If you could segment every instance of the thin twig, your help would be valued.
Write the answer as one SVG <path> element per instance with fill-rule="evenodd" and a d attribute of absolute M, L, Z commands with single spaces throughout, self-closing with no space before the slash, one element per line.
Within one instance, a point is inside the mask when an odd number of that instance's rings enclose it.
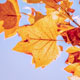
<path fill-rule="evenodd" d="M 57 4 L 58 3 L 54 0 L 56 4 L 66 13 L 69 19 L 79 27 L 80 27 L 80 25 L 74 20 L 72 18 L 68 12 L 64 9 L 62 8 L 63 7 L 58 4 Z M 56 9 L 52 6 L 47 3 L 46 2 L 45 0 L 45 3 L 52 8 L 53 8 L 58 11 L 60 10 Z"/>

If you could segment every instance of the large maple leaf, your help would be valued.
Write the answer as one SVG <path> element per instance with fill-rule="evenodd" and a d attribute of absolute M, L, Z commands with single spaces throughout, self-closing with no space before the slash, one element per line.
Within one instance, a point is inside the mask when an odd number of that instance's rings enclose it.
<path fill-rule="evenodd" d="M 6 38 L 11 36 L 14 35 L 17 28 L 19 24 L 20 16 L 21 18 L 19 11 L 19 7 L 17 1 L 18 0 L 8 0 L 4 3 L 0 3 L 0 33 L 4 31 L 5 32 L 5 36 Z"/>
<path fill-rule="evenodd" d="M 35 66 L 38 67 L 42 67 L 47 65 L 52 61 L 56 59 L 56 58 L 59 54 L 59 49 L 57 44 L 55 43 L 57 42 L 56 38 L 58 34 L 57 31 L 57 27 L 56 20 L 52 20 L 54 19 L 50 16 L 47 16 L 37 21 L 34 25 L 30 26 L 24 26 L 18 29 L 18 33 L 20 37 L 21 36 L 22 37 L 22 41 L 19 42 L 13 49 L 13 50 L 26 53 L 27 54 L 29 54 L 33 56 L 33 63 L 35 63 Z"/>

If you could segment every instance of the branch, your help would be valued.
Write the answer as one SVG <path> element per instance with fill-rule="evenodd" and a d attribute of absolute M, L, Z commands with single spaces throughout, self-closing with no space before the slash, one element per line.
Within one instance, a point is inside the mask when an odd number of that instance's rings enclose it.
<path fill-rule="evenodd" d="M 59 4 L 57 4 L 58 3 L 54 0 L 56 4 L 65 12 L 70 20 L 79 27 L 80 27 L 80 25 L 74 20 L 72 18 L 68 12 L 64 9 L 63 10 L 63 6 L 62 8 Z M 53 8 L 59 12 L 59 10 L 54 8 L 54 7 L 50 5 L 47 3 L 45 2 L 47 1 L 44 1 L 46 4 L 52 8 Z"/>
<path fill-rule="evenodd" d="M 64 11 L 68 16 L 69 19 L 78 26 L 80 27 L 80 25 L 74 20 L 72 18 L 69 13 L 58 4 L 61 8 L 63 11 L 64 9 Z"/>

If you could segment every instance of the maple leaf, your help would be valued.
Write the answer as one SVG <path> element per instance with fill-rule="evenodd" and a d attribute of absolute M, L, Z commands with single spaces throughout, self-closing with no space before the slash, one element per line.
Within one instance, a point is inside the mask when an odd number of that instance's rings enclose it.
<path fill-rule="evenodd" d="M 73 73 L 73 75 L 80 77 L 80 63 L 76 63 L 68 65 L 66 68 L 63 69 L 66 70 L 68 72 Z"/>
<path fill-rule="evenodd" d="M 64 67 L 64 70 L 70 73 L 74 73 L 77 66 L 79 66 L 79 63 L 76 63 L 68 65 L 65 69 Z"/>
<path fill-rule="evenodd" d="M 33 59 L 34 64 L 35 62 L 35 67 L 42 67 L 47 65 L 52 61 L 56 59 L 56 58 L 59 54 L 59 48 L 57 44 L 56 45 L 57 39 L 56 41 L 57 34 L 58 36 L 57 29 L 56 20 L 52 20 L 54 19 L 50 16 L 47 16 L 37 21 L 34 25 L 30 26 L 24 26 L 18 29 L 18 33 L 20 37 L 21 36 L 22 37 L 22 41 L 21 41 L 12 49 L 19 52 L 30 53 L 32 53 Z"/>
<path fill-rule="evenodd" d="M 59 34 L 65 35 L 66 36 L 64 32 L 68 30 L 70 30 L 74 28 L 74 27 L 69 24 L 70 23 L 65 22 L 63 23 L 59 23 L 58 26 L 58 30 Z M 64 37 L 64 36 L 63 35 L 63 37 Z M 67 40 L 67 42 L 68 42 L 68 41 Z"/>
<path fill-rule="evenodd" d="M 76 51 L 78 52 L 75 52 L 71 54 L 69 54 L 69 56 L 67 60 L 66 59 L 66 63 L 77 63 L 75 62 L 80 63 L 80 51 Z"/>
<path fill-rule="evenodd" d="M 61 0 L 23 0 L 24 2 L 31 3 L 45 3 L 46 5 L 56 9 L 60 8 L 59 7 L 57 3 L 60 1 L 63 1 Z"/>
<path fill-rule="evenodd" d="M 74 13 L 75 10 L 70 8 L 68 8 L 67 11 L 73 13 Z"/>
<path fill-rule="evenodd" d="M 74 53 L 80 51 L 80 48 L 79 48 L 75 46 L 71 46 L 73 47 L 69 47 L 66 51 L 68 53 Z"/>
<path fill-rule="evenodd" d="M 0 30 L 1 28 L 0 33 L 4 31 L 5 33 L 5 38 L 9 37 L 15 34 L 15 32 L 19 24 L 20 17 L 21 17 L 19 12 L 19 8 L 18 5 L 17 0 L 8 0 L 4 3 L 0 3 Z M 2 23 L 2 21 L 3 21 L 3 22 Z"/>
<path fill-rule="evenodd" d="M 61 34 L 65 41 L 65 42 L 70 43 L 73 45 L 77 45 L 80 46 L 80 28 L 73 28 L 75 29 L 71 29 L 62 33 Z"/>
<path fill-rule="evenodd" d="M 65 10 L 69 12 L 73 13 L 75 10 L 71 8 L 71 7 L 73 3 L 74 2 L 70 2 L 70 0 L 62 0 L 60 6 Z"/>
<path fill-rule="evenodd" d="M 76 47 L 69 47 L 66 52 L 70 53 L 69 54 L 69 56 L 67 60 L 66 59 L 66 63 L 80 63 L 80 48 Z"/>

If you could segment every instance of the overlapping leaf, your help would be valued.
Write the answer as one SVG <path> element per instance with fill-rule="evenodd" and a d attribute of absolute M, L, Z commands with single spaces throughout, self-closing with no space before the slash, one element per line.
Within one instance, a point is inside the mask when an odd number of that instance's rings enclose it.
<path fill-rule="evenodd" d="M 80 63 L 80 48 L 76 47 L 69 47 L 67 50 L 67 51 L 69 54 L 69 56 L 67 60 L 66 59 L 66 63 Z"/>
<path fill-rule="evenodd" d="M 80 63 L 76 63 L 68 65 L 65 69 L 67 72 L 73 73 L 73 75 L 80 77 Z"/>
<path fill-rule="evenodd" d="M 69 56 L 66 62 L 67 63 L 71 64 L 69 65 L 65 68 L 66 71 L 71 73 L 75 76 L 76 76 L 80 77 L 80 48 L 73 46 L 74 47 L 69 47 L 66 52 L 70 53 L 69 54 Z M 71 79 L 70 76 L 69 79 Z"/>
<path fill-rule="evenodd" d="M 11 36 L 14 35 L 17 28 L 19 24 L 20 17 L 19 8 L 17 1 L 18 0 L 7 0 L 6 2 L 2 4 L 1 2 L 0 5 L 0 33 L 4 31 L 5 32 L 5 36 L 6 38 Z"/>
<path fill-rule="evenodd" d="M 75 10 L 71 8 L 71 7 L 73 3 L 74 2 L 70 2 L 70 0 L 62 0 L 60 5 L 61 7 L 62 8 L 68 12 L 69 12 L 73 13 Z"/>
<path fill-rule="evenodd" d="M 80 28 L 75 28 L 64 32 L 61 34 L 64 39 L 67 43 L 71 43 L 72 45 L 76 45 L 80 46 Z"/>

